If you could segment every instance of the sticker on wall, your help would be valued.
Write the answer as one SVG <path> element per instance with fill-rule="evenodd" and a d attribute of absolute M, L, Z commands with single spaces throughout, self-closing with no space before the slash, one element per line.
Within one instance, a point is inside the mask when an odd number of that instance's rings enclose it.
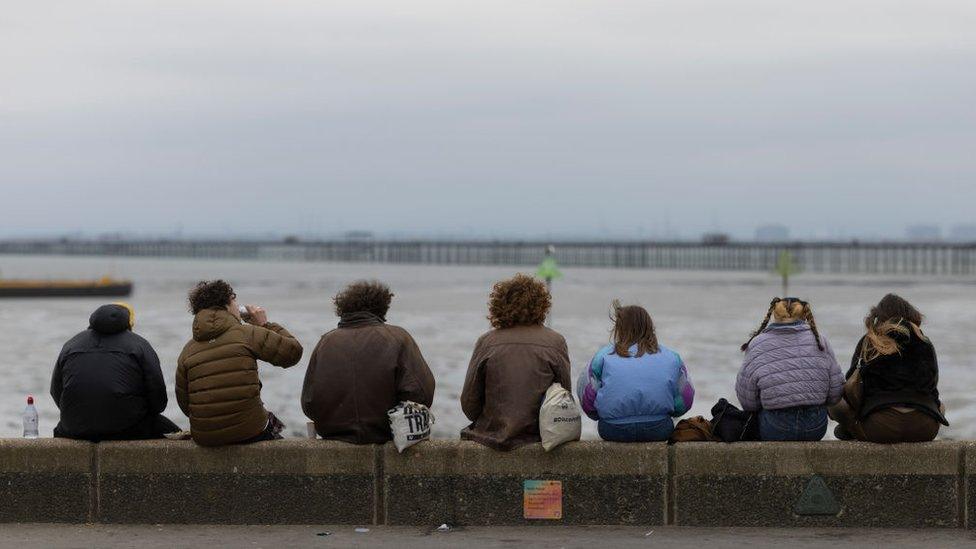
<path fill-rule="evenodd" d="M 530 519 L 557 520 L 562 518 L 562 482 L 550 480 L 523 480 L 523 503 L 524 519 Z"/>

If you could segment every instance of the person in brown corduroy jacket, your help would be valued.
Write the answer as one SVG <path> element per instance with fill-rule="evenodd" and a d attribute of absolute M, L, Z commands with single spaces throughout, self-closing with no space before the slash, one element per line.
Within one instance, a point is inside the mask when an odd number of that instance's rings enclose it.
<path fill-rule="evenodd" d="M 489 319 L 494 329 L 481 336 L 477 342 L 468 368 L 461 397 L 462 410 L 473 423 L 461 431 L 461 439 L 475 441 L 495 449 L 507 451 L 529 443 L 540 442 L 539 413 L 545 393 L 553 382 L 559 382 L 566 390 L 572 390 L 567 344 L 561 335 L 543 325 L 551 304 L 551 299 L 544 283 L 520 273 L 513 278 L 495 284 L 489 298 Z"/>
<path fill-rule="evenodd" d="M 256 360 L 266 361 L 276 366 L 287 367 L 295 365 L 301 358 L 303 351 L 301 344 L 282 326 L 268 321 L 263 308 L 247 305 L 248 323 L 243 324 L 234 292 L 230 285 L 221 280 L 199 283 L 189 294 L 190 309 L 194 316 L 192 338 L 185 346 L 178 360 L 175 390 L 179 407 L 189 417 L 193 441 L 204 446 L 215 446 L 280 438 L 280 422 L 265 409 L 260 396 L 261 385 Z"/>
<path fill-rule="evenodd" d="M 324 334 L 312 354 L 306 373 L 302 394 L 302 407 L 305 414 L 315 423 L 316 431 L 323 438 L 359 444 L 381 444 L 393 439 L 387 411 L 403 401 L 411 401 L 428 406 L 432 406 L 435 384 L 433 376 L 417 344 L 405 329 L 387 324 L 385 320 L 393 295 L 387 285 L 374 281 L 359 281 L 350 285 L 334 297 L 335 310 L 340 320 L 337 328 Z"/>

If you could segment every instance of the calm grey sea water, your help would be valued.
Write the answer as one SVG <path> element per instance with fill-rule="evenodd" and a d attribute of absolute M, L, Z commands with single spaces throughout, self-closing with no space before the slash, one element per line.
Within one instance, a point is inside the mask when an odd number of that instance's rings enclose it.
<path fill-rule="evenodd" d="M 176 358 L 189 336 L 191 319 L 185 304 L 185 294 L 196 280 L 221 277 L 231 281 L 242 301 L 266 306 L 272 319 L 285 325 L 305 345 L 306 355 L 301 364 L 288 370 L 261 365 L 265 405 L 284 420 L 293 436 L 302 436 L 305 419 L 298 403 L 307 358 L 320 335 L 336 325 L 329 298 L 346 283 L 357 278 L 378 278 L 390 284 L 396 294 L 388 320 L 409 330 L 417 340 L 437 379 L 435 437 L 454 438 L 466 423 L 457 401 L 473 343 L 488 327 L 485 302 L 492 282 L 521 270 L 514 267 L 464 267 L 183 260 L 0 256 L 0 273 L 5 277 L 96 277 L 107 274 L 134 279 L 137 289 L 130 300 L 137 312 L 136 331 L 155 345 L 170 389 L 169 417 L 186 428 L 187 423 L 171 394 Z M 609 339 L 608 307 L 613 297 L 645 306 L 654 317 L 662 343 L 682 353 L 698 392 L 691 414 L 709 416 L 709 409 L 720 396 L 733 396 L 734 378 L 741 361 L 739 346 L 760 321 L 771 297 L 779 292 L 779 281 L 773 274 L 751 273 L 568 269 L 554 287 L 553 327 L 568 340 L 575 378 L 595 351 Z M 953 426 L 943 431 L 943 438 L 975 438 L 976 343 L 970 335 L 976 331 L 976 280 L 849 277 L 799 275 L 790 292 L 812 301 L 820 329 L 829 337 L 844 366 L 861 334 L 861 320 L 870 305 L 887 292 L 896 291 L 913 302 L 929 317 L 925 328 L 939 352 L 942 394 Z M 105 300 L 93 299 L 0 300 L 0 436 L 21 436 L 21 416 L 27 392 L 37 397 L 42 435 L 50 435 L 59 414 L 47 392 L 51 371 L 63 342 L 86 327 L 89 313 Z M 584 437 L 596 438 L 594 423 L 584 418 Z"/>

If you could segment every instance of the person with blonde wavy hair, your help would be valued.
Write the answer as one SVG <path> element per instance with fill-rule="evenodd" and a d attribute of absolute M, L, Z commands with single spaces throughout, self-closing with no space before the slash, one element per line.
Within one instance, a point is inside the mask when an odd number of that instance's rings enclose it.
<path fill-rule="evenodd" d="M 921 329 L 924 316 L 906 300 L 895 294 L 887 294 L 866 316 L 864 322 L 866 332 L 857 345 L 847 376 L 849 381 L 856 372 L 860 378 L 857 407 L 844 414 L 834 414 L 839 423 L 834 435 L 840 439 L 853 439 L 882 443 L 933 441 L 942 425 L 948 425 L 938 391 L 938 366 L 934 345 Z"/>

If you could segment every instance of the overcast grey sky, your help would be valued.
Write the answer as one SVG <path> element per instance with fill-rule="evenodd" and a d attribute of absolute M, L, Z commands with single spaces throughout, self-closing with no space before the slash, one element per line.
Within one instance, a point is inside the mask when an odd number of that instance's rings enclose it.
<path fill-rule="evenodd" d="M 784 222 L 796 236 L 902 235 L 906 223 L 938 223 L 945 226 L 976 221 L 976 1 L 612 1 L 370 2 L 288 1 L 30 2 L 6 0 L 0 23 L 0 235 L 69 231 L 332 233 L 355 229 L 421 234 L 494 235 L 690 235 L 717 228 L 748 236 L 762 222 Z"/>

